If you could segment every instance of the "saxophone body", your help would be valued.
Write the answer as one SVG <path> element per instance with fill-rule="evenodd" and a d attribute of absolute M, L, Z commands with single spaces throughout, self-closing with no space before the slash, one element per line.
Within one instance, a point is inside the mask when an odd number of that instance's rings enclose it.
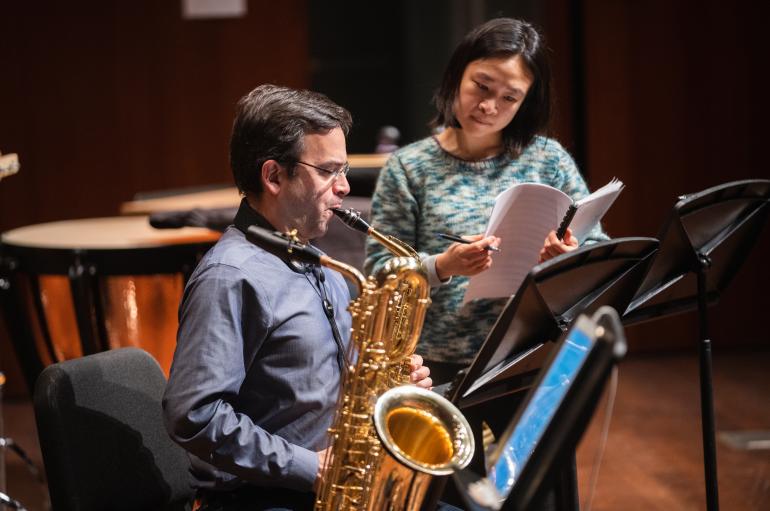
<path fill-rule="evenodd" d="M 473 453 L 473 436 L 465 419 L 451 403 L 437 394 L 408 384 L 410 360 L 419 338 L 427 308 L 430 304 L 428 281 L 415 251 L 398 240 L 378 233 L 348 210 L 338 214 L 349 226 L 366 232 L 388 248 L 394 256 L 377 275 L 366 278 L 357 298 L 351 302 L 352 328 L 348 359 L 351 363 L 344 377 L 336 415 L 330 431 L 330 459 L 325 478 L 317 495 L 316 510 L 419 510 L 433 475 L 449 475 L 455 468 L 467 465 Z"/>

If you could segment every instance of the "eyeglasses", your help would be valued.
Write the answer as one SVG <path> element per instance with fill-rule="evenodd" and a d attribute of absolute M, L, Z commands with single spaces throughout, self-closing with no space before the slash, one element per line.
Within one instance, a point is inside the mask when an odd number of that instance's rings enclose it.
<path fill-rule="evenodd" d="M 349 163 L 347 161 L 339 170 L 331 170 L 320 167 L 304 162 L 297 160 L 296 163 L 305 165 L 313 168 L 333 176 L 333 179 L 337 179 L 341 176 L 347 176 L 350 169 Z"/>

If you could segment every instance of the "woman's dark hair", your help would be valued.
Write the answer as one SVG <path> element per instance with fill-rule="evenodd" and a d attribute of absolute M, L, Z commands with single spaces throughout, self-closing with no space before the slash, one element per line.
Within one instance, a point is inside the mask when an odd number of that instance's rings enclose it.
<path fill-rule="evenodd" d="M 551 106 L 550 89 L 550 68 L 546 54 L 546 49 L 542 36 L 532 25 L 524 21 L 508 18 L 497 18 L 484 23 L 467 34 L 452 55 L 443 76 L 441 84 L 433 99 L 438 112 L 432 123 L 434 127 L 445 126 L 460 127 L 454 113 L 454 106 L 464 71 L 469 63 L 481 59 L 520 56 L 533 77 L 533 81 L 523 103 L 514 118 L 502 131 L 505 152 L 515 158 L 531 143 L 535 136 L 545 130 L 549 122 Z"/>
<path fill-rule="evenodd" d="M 241 192 L 249 191 L 258 195 L 262 192 L 261 169 L 265 161 L 272 159 L 289 166 L 290 173 L 303 150 L 304 137 L 308 134 L 327 133 L 338 126 L 347 135 L 352 124 L 350 113 L 321 93 L 266 84 L 257 87 L 238 102 L 230 143 L 230 162 L 236 185 Z"/>

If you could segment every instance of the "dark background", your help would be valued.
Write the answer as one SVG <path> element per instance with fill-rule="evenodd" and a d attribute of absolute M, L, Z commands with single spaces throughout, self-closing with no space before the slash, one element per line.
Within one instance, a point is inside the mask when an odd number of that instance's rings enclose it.
<path fill-rule="evenodd" d="M 236 100 L 258 84 L 269 82 L 317 89 L 351 110 L 356 124 L 349 140 L 349 153 L 372 152 L 378 127 L 389 123 L 401 129 L 403 144 L 425 136 L 433 111 L 429 100 L 453 47 L 471 27 L 499 14 L 524 17 L 543 28 L 551 49 L 558 112 L 551 133 L 574 153 L 592 189 L 617 176 L 627 188 L 607 215 L 604 226 L 612 236 L 655 236 L 677 196 L 740 178 L 770 178 L 766 155 L 768 128 L 767 30 L 768 8 L 758 2 L 690 1 L 475 1 L 471 0 L 364 2 L 285 0 L 278 2 L 250 1 L 246 18 L 219 20 L 183 20 L 180 2 L 147 0 L 55 2 L 33 1 L 0 3 L 0 151 L 19 153 L 21 172 L 0 182 L 0 231 L 47 221 L 117 215 L 121 203 L 142 192 L 230 182 L 226 147 Z M 767 308 L 769 236 L 766 230 L 728 291 L 711 314 L 712 337 L 718 349 L 769 345 L 762 318 Z M 637 352 L 693 348 L 697 338 L 695 315 L 686 315 L 628 328 L 632 349 Z M 4 327 L 0 324 L 0 368 L 8 377 L 6 396 L 26 393 Z"/>

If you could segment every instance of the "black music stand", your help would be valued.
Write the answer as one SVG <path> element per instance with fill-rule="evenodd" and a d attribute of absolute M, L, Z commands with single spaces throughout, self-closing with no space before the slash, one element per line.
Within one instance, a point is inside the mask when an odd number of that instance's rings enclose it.
<path fill-rule="evenodd" d="M 616 239 L 585 246 L 536 266 L 530 271 L 517 291 L 509 300 L 469 368 L 461 374 L 446 393 L 447 397 L 464 412 L 474 427 L 476 445 L 483 445 L 480 425 L 482 421 L 505 427 L 525 390 L 532 384 L 553 343 L 547 341 L 557 339 L 572 321 L 581 313 L 589 314 L 607 304 L 618 310 L 625 310 L 652 262 L 658 247 L 657 239 L 636 237 Z M 577 509 L 576 468 L 573 464 L 560 473 L 560 481 L 556 486 L 556 507 L 564 511 Z M 478 449 L 471 465 L 479 473 L 483 468 L 482 450 Z"/>
<path fill-rule="evenodd" d="M 699 351 L 701 406 L 707 509 L 713 511 L 719 509 L 712 378 L 711 345 L 707 328 L 707 306 L 716 302 L 744 261 L 766 223 L 770 198 L 770 180 L 744 180 L 722 184 L 697 193 L 681 197 L 661 229 L 661 245 L 658 255 L 623 317 L 625 325 L 692 310 L 697 307 L 699 323 Z"/>
<path fill-rule="evenodd" d="M 490 456 L 490 470 L 476 471 L 465 469 L 454 474 L 457 485 L 471 511 L 513 510 L 517 511 L 539 507 L 547 487 L 546 483 L 572 455 L 592 417 L 612 368 L 626 352 L 625 338 L 619 316 L 612 307 L 602 307 L 590 318 L 584 315 L 578 316 L 569 330 L 555 345 L 536 381 L 528 393 L 523 404 L 509 423 Z"/>
<path fill-rule="evenodd" d="M 540 347 L 545 341 L 556 339 L 580 313 L 590 314 L 601 306 L 608 305 L 618 310 L 625 310 L 646 274 L 658 248 L 658 241 L 653 238 L 632 237 L 615 239 L 585 246 L 536 266 L 530 271 L 515 294 L 511 297 L 464 376 L 447 394 L 460 407 L 484 399 L 487 395 L 494 397 L 513 389 L 504 389 L 528 371 L 513 372 L 513 367 L 524 367 L 531 363 L 528 359 L 533 356 L 542 357 Z M 502 377 L 489 378 L 492 372 L 498 372 Z M 489 383 L 478 385 L 481 379 Z M 522 358 L 525 353 L 531 354 Z"/>

